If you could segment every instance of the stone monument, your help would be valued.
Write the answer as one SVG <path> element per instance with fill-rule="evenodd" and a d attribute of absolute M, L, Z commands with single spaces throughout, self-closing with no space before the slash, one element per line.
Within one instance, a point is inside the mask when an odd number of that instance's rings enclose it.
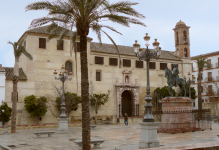
<path fill-rule="evenodd" d="M 163 114 L 162 117 L 162 121 L 158 130 L 159 132 L 170 133 L 183 132 L 190 131 L 194 131 L 196 126 L 193 116 L 192 109 L 193 111 L 193 102 L 195 101 L 188 97 L 186 97 L 186 83 L 185 79 L 178 76 L 179 72 L 178 68 L 176 64 L 173 64 L 174 70 L 173 68 L 173 72 L 168 68 L 165 69 L 165 77 L 167 77 L 168 88 L 168 92 L 172 96 L 163 98 L 160 102 L 162 103 L 162 110 Z M 185 95 L 179 95 L 182 97 L 173 97 L 173 93 L 172 88 L 173 86 L 177 87 L 178 86 L 181 88 L 180 92 L 181 94 L 183 89 L 184 91 Z"/>

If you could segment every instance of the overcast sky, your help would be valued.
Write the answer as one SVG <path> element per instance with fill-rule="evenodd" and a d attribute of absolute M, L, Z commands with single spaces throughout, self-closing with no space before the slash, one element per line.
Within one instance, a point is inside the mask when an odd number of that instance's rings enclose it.
<path fill-rule="evenodd" d="M 109 23 L 106 24 L 111 25 L 124 35 L 120 35 L 107 30 L 108 34 L 114 39 L 117 45 L 133 46 L 132 45 L 136 39 L 141 46 L 144 47 L 143 38 L 147 32 L 151 38 L 151 43 L 157 38 L 162 50 L 175 51 L 174 37 L 174 33 L 173 29 L 178 21 L 181 20 L 186 23 L 186 25 L 191 27 L 190 30 L 191 56 L 195 56 L 200 54 L 204 54 L 209 52 L 218 51 L 217 43 L 219 32 L 219 8 L 218 10 L 219 0 L 133 0 L 131 1 L 140 3 L 134 8 L 147 17 L 143 21 L 148 27 L 133 25 L 129 28 L 117 24 Z M 36 2 L 36 0 L 0 0 L 0 63 L 5 67 L 12 67 L 14 64 L 14 58 L 12 45 L 7 44 L 7 41 L 17 41 L 28 28 L 32 20 L 36 18 L 45 16 L 48 12 L 44 11 L 31 11 L 25 12 L 25 6 L 32 2 Z M 93 42 L 98 42 L 95 34 L 90 31 L 89 37 L 93 38 Z M 102 43 L 112 43 L 103 34 L 102 39 Z"/>

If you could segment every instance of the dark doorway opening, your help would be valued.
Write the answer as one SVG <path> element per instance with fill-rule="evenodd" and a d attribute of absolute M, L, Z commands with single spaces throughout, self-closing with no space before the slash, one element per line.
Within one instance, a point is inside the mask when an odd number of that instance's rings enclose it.
<path fill-rule="evenodd" d="M 124 91 L 122 94 L 122 116 L 126 115 L 125 114 L 126 112 L 128 116 L 131 117 L 132 115 L 131 111 L 132 113 L 132 108 L 131 95 L 128 91 Z"/>

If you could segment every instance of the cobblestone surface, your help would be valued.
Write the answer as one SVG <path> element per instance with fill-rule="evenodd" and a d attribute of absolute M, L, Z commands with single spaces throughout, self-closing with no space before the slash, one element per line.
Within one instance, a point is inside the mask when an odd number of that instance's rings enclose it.
<path fill-rule="evenodd" d="M 41 138 L 38 138 L 32 133 L 38 131 L 57 131 L 57 128 L 45 128 L 33 129 L 17 130 L 17 133 L 13 134 L 8 134 L 0 135 L 0 145 L 13 145 L 16 147 L 11 147 L 12 150 L 78 150 L 81 148 L 72 141 L 77 140 L 81 140 L 81 127 L 69 127 L 70 133 L 68 134 L 58 134 L 56 133 L 51 136 L 53 137 L 49 137 L 46 135 L 42 135 Z M 137 124 L 129 124 L 129 126 L 125 126 L 123 124 L 119 125 L 99 125 L 93 130 L 91 130 L 91 139 L 103 139 L 106 141 L 100 145 L 100 148 L 93 148 L 91 149 L 108 150 L 115 150 L 115 148 L 118 150 L 134 150 L 138 149 L 138 144 L 140 140 L 140 126 Z M 182 145 L 200 143 L 205 143 L 210 142 L 219 141 L 217 135 L 219 132 L 219 124 L 212 124 L 212 130 L 207 130 L 203 131 L 180 133 L 175 134 L 163 133 L 158 133 L 158 140 L 160 141 L 160 145 L 164 147 Z"/>

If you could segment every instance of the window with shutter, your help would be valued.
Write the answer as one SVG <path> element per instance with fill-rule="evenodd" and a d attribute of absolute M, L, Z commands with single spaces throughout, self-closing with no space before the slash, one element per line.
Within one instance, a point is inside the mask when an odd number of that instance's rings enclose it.
<path fill-rule="evenodd" d="M 156 69 L 156 63 L 154 62 L 149 62 L 149 69 Z"/>
<path fill-rule="evenodd" d="M 47 49 L 46 48 L 46 38 L 39 38 L 39 48 Z"/>
<path fill-rule="evenodd" d="M 64 43 L 63 39 L 59 45 L 58 45 L 57 50 L 65 50 L 63 49 L 64 45 Z M 58 43 L 58 39 L 57 42 Z"/>
<path fill-rule="evenodd" d="M 104 63 L 104 57 L 101 57 L 95 56 L 95 64 L 99 64 L 103 65 Z"/>
<path fill-rule="evenodd" d="M 72 71 L 72 63 L 69 61 L 68 60 L 65 64 L 65 67 L 69 74 L 70 71 L 71 73 Z"/>
<path fill-rule="evenodd" d="M 80 52 L 80 42 L 76 42 L 74 48 L 74 50 L 77 50 L 77 52 Z"/>
<path fill-rule="evenodd" d="M 143 68 L 143 61 L 136 61 L 136 68 Z"/>
<path fill-rule="evenodd" d="M 131 60 L 125 59 L 123 59 L 123 67 L 131 67 Z"/>
<path fill-rule="evenodd" d="M 167 63 L 160 63 L 160 70 L 165 70 L 166 67 L 167 69 Z"/>
<path fill-rule="evenodd" d="M 96 81 L 101 81 L 101 71 L 96 71 Z"/>
<path fill-rule="evenodd" d="M 109 65 L 116 66 L 118 65 L 118 59 L 116 58 L 109 58 Z"/>

